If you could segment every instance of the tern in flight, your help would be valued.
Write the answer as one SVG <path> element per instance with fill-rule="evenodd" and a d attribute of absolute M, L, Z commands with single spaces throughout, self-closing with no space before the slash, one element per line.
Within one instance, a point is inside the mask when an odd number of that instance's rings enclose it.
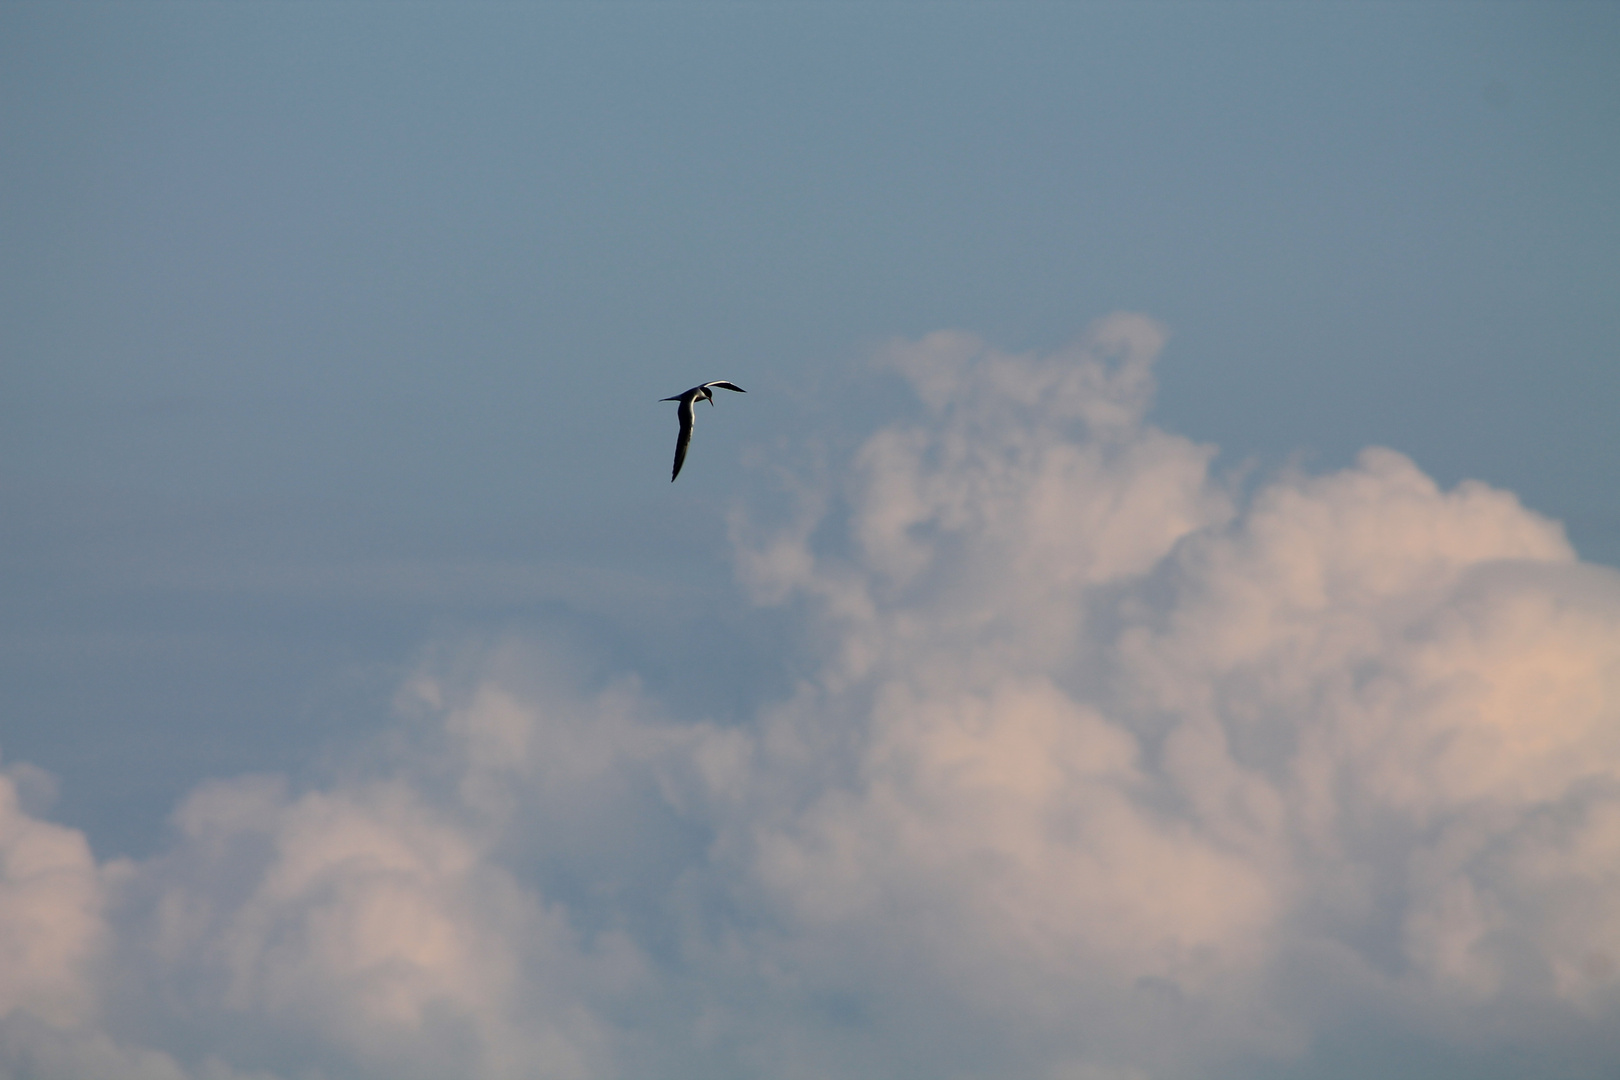
<path fill-rule="evenodd" d="M 694 405 L 697 400 L 707 400 L 713 407 L 713 395 L 710 387 L 719 387 L 745 394 L 743 389 L 728 381 L 712 381 L 692 388 L 678 395 L 660 400 L 679 402 L 678 413 L 680 428 L 674 459 L 672 482 L 678 476 L 687 453 L 694 424 Z"/>

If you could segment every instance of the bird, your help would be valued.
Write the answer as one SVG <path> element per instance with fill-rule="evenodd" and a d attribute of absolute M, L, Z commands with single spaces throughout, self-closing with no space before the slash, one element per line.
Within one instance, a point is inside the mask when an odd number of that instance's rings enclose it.
<path fill-rule="evenodd" d="M 671 483 L 678 476 L 687 453 L 694 424 L 694 405 L 697 400 L 707 400 L 713 406 L 713 396 L 711 387 L 718 387 L 741 393 L 747 392 L 740 387 L 728 381 L 715 381 L 702 384 L 677 395 L 660 400 L 679 402 L 678 415 L 680 428 L 675 452 Z"/>

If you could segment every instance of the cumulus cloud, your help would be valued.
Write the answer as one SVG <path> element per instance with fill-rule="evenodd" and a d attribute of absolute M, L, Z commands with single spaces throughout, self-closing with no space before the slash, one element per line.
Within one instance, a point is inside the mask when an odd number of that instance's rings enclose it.
<path fill-rule="evenodd" d="M 78 832 L 42 821 L 24 811 L 22 793 L 38 783 L 38 769 L 12 768 L 0 775 L 0 1017 L 24 1010 L 56 1023 L 70 1023 L 84 1015 L 90 1004 L 86 991 L 85 968 L 97 944 L 104 890 L 86 839 Z"/>
<path fill-rule="evenodd" d="M 202 1077 L 990 1076 L 1091 1078 L 1390 1075 L 1601 1076 L 1620 1056 L 1620 573 L 1579 562 L 1557 526 L 1481 483 L 1443 490 L 1397 452 L 1375 448 L 1332 475 L 1280 474 L 1247 495 L 1209 473 L 1213 451 L 1146 422 L 1163 330 L 1145 318 L 1117 314 L 1053 355 L 1009 355 L 959 332 L 894 344 L 878 361 L 914 386 L 923 412 L 871 434 L 834 483 L 802 479 L 795 511 L 778 520 L 733 517 L 738 573 L 759 604 L 787 606 L 803 628 L 803 681 L 735 727 L 671 717 L 628 676 L 607 687 L 582 685 L 554 649 L 512 640 L 442 646 L 400 690 L 398 727 L 375 761 L 307 791 L 270 776 L 218 780 L 176 810 L 177 841 L 159 858 L 96 864 L 81 836 L 21 808 L 9 779 L 0 787 L 0 1075 Z"/>

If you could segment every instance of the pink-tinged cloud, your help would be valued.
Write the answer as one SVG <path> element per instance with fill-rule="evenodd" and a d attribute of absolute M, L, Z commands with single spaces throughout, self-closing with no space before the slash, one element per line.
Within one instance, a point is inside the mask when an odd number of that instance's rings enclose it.
<path fill-rule="evenodd" d="M 804 480 L 786 520 L 733 516 L 739 574 L 761 604 L 786 605 L 803 627 L 800 685 L 738 727 L 672 719 L 629 678 L 605 688 L 582 687 L 554 651 L 517 641 L 435 650 L 400 691 L 398 727 L 379 763 L 311 791 L 260 776 L 205 784 L 177 811 L 174 849 L 146 862 L 95 865 L 79 835 L 0 803 L 0 948 L 0 1075 L 218 1077 L 1203 1077 L 1372 1075 L 1601 1076 L 1620 1056 L 1620 573 L 1579 562 L 1557 526 L 1480 483 L 1443 491 L 1400 454 L 1376 448 L 1333 475 L 1282 474 L 1247 495 L 1208 473 L 1214 451 L 1146 423 L 1161 328 L 1120 314 L 1055 355 L 1006 355 L 965 334 L 943 333 L 884 349 L 879 361 L 917 389 L 921 417 L 873 432 L 835 483 Z"/>
<path fill-rule="evenodd" d="M 37 819 L 23 810 L 15 777 L 0 773 L 0 1017 L 24 1010 L 55 1024 L 70 1024 L 84 1017 L 91 1006 L 87 966 L 100 940 L 103 891 L 101 876 L 82 833 Z"/>

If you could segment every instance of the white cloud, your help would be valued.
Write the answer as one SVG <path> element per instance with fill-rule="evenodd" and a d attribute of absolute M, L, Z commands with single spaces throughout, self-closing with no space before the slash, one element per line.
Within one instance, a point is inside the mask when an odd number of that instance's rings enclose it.
<path fill-rule="evenodd" d="M 1213 451 L 1144 423 L 1162 331 L 1140 316 L 1115 316 L 1053 356 L 1003 354 L 962 333 L 892 346 L 881 360 L 916 386 L 926 417 L 872 434 L 838 485 L 806 483 L 789 521 L 734 520 L 739 572 L 761 604 L 790 604 L 806 628 L 804 681 L 738 728 L 671 719 L 633 683 L 583 688 L 554 651 L 510 641 L 435 653 L 400 692 L 400 727 L 380 763 L 311 791 L 252 776 L 204 785 L 177 811 L 174 849 L 147 862 L 95 865 L 80 835 L 0 803 L 0 981 L 0 1075 L 203 1077 L 993 1076 L 1109 1078 L 1351 1074 L 1512 1075 L 1528 1059 L 1546 1076 L 1594 1075 L 1620 1055 L 1620 574 L 1576 561 L 1559 528 L 1479 483 L 1442 491 L 1399 453 L 1375 449 L 1331 476 L 1281 475 L 1244 499 L 1207 474 Z"/>
<path fill-rule="evenodd" d="M 58 1024 L 71 1023 L 84 1016 L 91 1005 L 85 987 L 85 969 L 97 945 L 103 896 L 99 874 L 84 836 L 78 832 L 37 819 L 22 809 L 17 773 L 25 785 L 34 780 L 38 770 L 24 769 L 0 773 L 0 1017 L 24 1011 Z"/>

